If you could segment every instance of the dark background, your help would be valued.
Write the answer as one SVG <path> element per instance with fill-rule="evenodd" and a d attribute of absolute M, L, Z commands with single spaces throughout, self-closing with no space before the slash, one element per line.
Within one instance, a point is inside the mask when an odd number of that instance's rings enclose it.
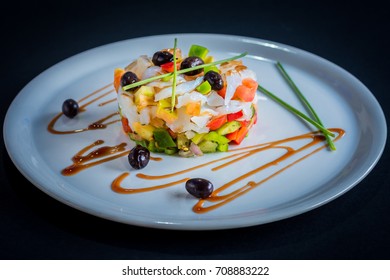
<path fill-rule="evenodd" d="M 387 5 L 369 1 L 356 1 L 351 4 L 337 4 L 327 1 L 314 1 L 286 3 L 279 1 L 239 1 L 229 0 L 233 3 L 222 4 L 217 1 L 181 1 L 176 4 L 172 1 L 162 1 L 158 4 L 148 1 L 116 1 L 71 3 L 70 1 L 41 3 L 8 2 L 8 8 L 2 8 L 1 23 L 1 124 L 12 100 L 29 81 L 46 69 L 68 57 L 97 46 L 125 39 L 159 34 L 195 32 L 243 35 L 282 43 L 300 48 L 330 60 L 354 75 L 367 86 L 379 101 L 388 119 L 390 87 L 388 76 L 390 17 Z M 341 197 L 324 206 L 304 214 L 278 222 L 241 229 L 201 232 L 156 230 L 125 225 L 101 219 L 78 211 L 58 202 L 40 191 L 21 175 L 11 161 L 2 141 L 0 167 L 0 259 L 390 259 L 390 224 L 389 153 L 387 148 L 376 167 L 361 183 Z"/>

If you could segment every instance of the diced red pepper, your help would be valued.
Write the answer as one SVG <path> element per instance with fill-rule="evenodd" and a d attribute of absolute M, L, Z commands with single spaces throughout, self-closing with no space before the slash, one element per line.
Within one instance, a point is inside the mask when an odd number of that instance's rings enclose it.
<path fill-rule="evenodd" d="M 229 114 L 227 115 L 227 119 L 228 121 L 232 121 L 240 118 L 243 116 L 243 111 L 237 111 L 239 112 Z"/>
<path fill-rule="evenodd" d="M 248 133 L 249 132 L 249 128 L 246 126 L 241 126 L 239 129 L 234 132 L 231 133 L 224 136 L 230 140 L 230 143 L 239 145 L 243 140 Z"/>
<path fill-rule="evenodd" d="M 122 127 L 125 133 L 129 133 L 132 132 L 132 131 L 129 125 L 128 120 L 126 117 L 122 117 L 121 119 L 122 125 Z"/>
<path fill-rule="evenodd" d="M 172 61 L 173 62 L 168 62 L 161 65 L 162 70 L 163 70 L 167 72 L 171 72 L 170 73 L 174 72 L 174 62 Z M 180 63 L 176 63 L 176 69 L 179 70 L 180 68 Z"/>
<path fill-rule="evenodd" d="M 249 102 L 253 101 L 254 98 L 257 90 L 258 85 L 256 81 L 250 78 L 247 78 L 242 80 L 242 85 L 238 86 L 234 94 L 233 99 L 236 99 L 241 100 L 245 102 Z"/>
<path fill-rule="evenodd" d="M 211 131 L 216 130 L 221 127 L 221 126 L 227 122 L 227 115 L 223 115 L 208 121 L 210 122 L 206 125 Z"/>

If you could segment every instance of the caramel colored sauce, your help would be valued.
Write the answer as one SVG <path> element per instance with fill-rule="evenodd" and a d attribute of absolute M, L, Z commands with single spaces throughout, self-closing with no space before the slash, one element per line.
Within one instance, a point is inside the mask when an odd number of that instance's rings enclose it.
<path fill-rule="evenodd" d="M 101 107 L 113 102 L 114 102 L 118 99 L 114 98 L 112 99 L 111 99 L 107 101 L 100 103 L 97 105 Z"/>
<path fill-rule="evenodd" d="M 90 124 L 86 127 L 72 130 L 62 131 L 55 129 L 56 122 L 60 119 L 63 114 L 64 113 L 60 112 L 50 121 L 47 128 L 50 133 L 55 134 L 69 134 L 78 133 L 90 130 L 105 129 L 109 125 L 119 121 L 120 120 L 114 120 L 109 122 L 105 122 L 109 119 L 118 114 L 117 112 L 110 114 L 107 116 Z M 101 94 L 89 101 L 85 103 L 79 107 L 79 114 L 80 114 L 86 111 L 86 107 L 115 91 L 116 90 L 112 89 Z M 105 89 L 106 89 L 113 84 L 109 84 L 89 94 L 78 101 L 79 104 L 93 97 Z M 114 101 L 110 100 L 109 101 L 103 102 L 101 106 Z"/>
<path fill-rule="evenodd" d="M 271 142 L 230 150 L 229 152 L 233 154 L 189 168 L 166 174 L 160 175 L 147 175 L 139 172 L 136 176 L 142 179 L 149 180 L 155 180 L 173 177 L 223 161 L 227 161 L 210 169 L 216 171 L 233 164 L 237 164 L 242 160 L 266 150 L 273 149 L 280 149 L 285 150 L 283 154 L 277 158 L 266 163 L 242 175 L 235 178 L 214 190 L 211 196 L 205 199 L 200 199 L 193 208 L 193 211 L 200 214 L 216 209 L 245 194 L 257 187 L 301 161 L 322 150 L 328 146 L 323 135 L 316 131 Z M 247 180 L 254 175 L 272 166 L 275 166 L 285 161 L 292 156 L 307 150 L 316 145 L 321 145 L 309 153 L 304 155 L 258 182 L 250 181 L 227 194 L 222 195 L 220 194 L 233 186 L 239 184 L 243 181 Z M 136 189 L 132 188 L 123 188 L 120 184 L 127 175 L 122 174 L 113 181 L 112 188 L 113 190 L 120 193 L 136 193 L 156 190 L 157 189 L 168 187 L 172 184 L 176 184 L 187 179 L 172 182 L 168 184 Z M 299 148 L 295 149 L 287 145 L 290 142 L 298 141 L 298 140 L 308 139 L 310 141 Z M 345 133 L 344 129 L 336 128 L 328 129 L 338 134 L 334 141 L 337 141 L 343 137 Z M 204 206 L 206 202 L 212 205 Z"/>
<path fill-rule="evenodd" d="M 128 172 L 124 172 L 126 173 L 123 173 L 115 179 L 112 183 L 111 187 L 113 191 L 118 193 L 125 194 L 133 194 L 137 193 L 153 191 L 161 189 L 170 187 L 181 183 L 185 183 L 189 178 L 186 178 L 164 184 L 149 187 L 139 188 L 123 188 L 121 185 L 122 181 L 130 174 Z"/>
<path fill-rule="evenodd" d="M 122 143 L 118 145 L 112 146 L 104 146 L 99 148 L 92 151 L 86 155 L 84 155 L 87 151 L 98 145 L 101 145 L 105 142 L 102 140 L 98 140 L 93 143 L 85 147 L 79 151 L 76 155 L 72 157 L 73 164 L 63 169 L 61 173 L 62 175 L 67 176 L 73 175 L 85 169 L 107 162 L 121 157 L 128 154 L 129 150 L 125 150 L 126 143 Z M 96 161 L 89 162 L 93 160 Z"/>

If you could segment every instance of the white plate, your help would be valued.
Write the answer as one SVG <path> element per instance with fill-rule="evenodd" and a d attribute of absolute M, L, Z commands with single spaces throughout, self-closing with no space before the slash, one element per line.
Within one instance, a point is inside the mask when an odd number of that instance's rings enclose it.
<path fill-rule="evenodd" d="M 361 181 L 372 169 L 381 155 L 386 141 L 386 123 L 381 107 L 368 89 L 352 75 L 329 61 L 312 54 L 287 45 L 252 38 L 211 34 L 174 34 L 132 39 L 102 46 L 71 57 L 48 69 L 33 80 L 20 92 L 11 105 L 7 113 L 4 126 L 5 143 L 11 158 L 22 174 L 43 191 L 62 202 L 78 209 L 97 216 L 124 223 L 155 228 L 209 230 L 242 227 L 266 223 L 297 215 L 320 206 L 343 194 Z M 245 51 L 249 53 L 242 61 L 255 71 L 262 85 L 298 108 L 305 110 L 275 67 L 274 62 L 281 61 L 290 75 L 309 100 L 326 126 L 342 128 L 347 132 L 342 139 L 336 142 L 337 151 L 331 152 L 325 149 L 292 166 L 260 186 L 221 207 L 204 214 L 197 214 L 191 210 L 197 200 L 189 195 L 182 184 L 156 191 L 129 195 L 118 194 L 111 190 L 111 183 L 121 172 L 130 171 L 130 176 L 123 182 L 125 186 L 149 187 L 157 182 L 138 180 L 135 176 L 138 172 L 149 174 L 175 171 L 227 155 L 223 153 L 191 159 L 163 156 L 163 162 L 151 161 L 147 167 L 140 171 L 131 170 L 126 156 L 91 168 L 72 176 L 61 176 L 61 170 L 71 164 L 71 157 L 82 148 L 99 139 L 104 140 L 107 146 L 127 142 L 129 149 L 132 145 L 122 133 L 119 121 L 106 129 L 66 135 L 54 135 L 47 131 L 48 122 L 61 110 L 62 102 L 68 98 L 78 99 L 112 82 L 115 67 L 124 67 L 133 59 L 142 54 L 152 55 L 155 51 L 172 46 L 174 37 L 178 38 L 178 47 L 186 51 L 192 43 L 207 46 L 216 59 L 222 59 Z M 309 132 L 315 130 L 269 99 L 259 98 L 259 122 L 244 142 L 244 146 L 272 141 Z M 175 178 L 200 177 L 209 179 L 217 187 L 254 168 L 280 154 L 280 148 L 247 159 L 221 171 L 211 171 L 209 166 Z M 117 106 L 115 102 L 100 107 L 98 103 L 114 98 L 115 94 L 111 93 L 88 107 L 88 111 L 71 120 L 62 117 L 56 125 L 60 129 L 81 127 L 116 110 Z M 260 180 L 270 174 L 271 170 L 266 170 L 247 180 Z M 281 163 L 273 167 L 273 172 L 284 167 L 287 163 Z"/>

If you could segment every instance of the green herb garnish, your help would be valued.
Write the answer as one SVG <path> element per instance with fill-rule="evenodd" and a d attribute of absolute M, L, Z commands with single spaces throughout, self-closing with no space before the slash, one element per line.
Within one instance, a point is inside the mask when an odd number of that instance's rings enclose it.
<path fill-rule="evenodd" d="M 270 97 L 284 107 L 298 116 L 305 120 L 319 129 L 323 134 L 328 135 L 334 137 L 335 135 L 320 124 L 309 117 L 297 109 L 282 100 L 271 92 L 259 85 L 258 84 L 258 89 Z"/>
<path fill-rule="evenodd" d="M 280 62 L 277 62 L 277 67 L 280 71 L 293 90 L 298 96 L 303 104 L 307 107 L 309 111 L 317 122 L 322 126 L 323 126 L 323 124 L 319 117 L 313 108 L 303 94 L 296 85 L 286 71 L 283 66 Z M 330 149 L 332 150 L 336 150 L 334 143 L 328 134 L 324 134 L 328 143 Z"/>
<path fill-rule="evenodd" d="M 229 58 L 209 63 L 200 65 L 193 67 L 180 70 L 179 69 L 176 73 L 177 75 L 181 74 L 195 70 L 200 69 L 211 66 L 220 64 L 234 60 L 241 58 L 247 55 L 247 51 L 236 56 Z M 135 83 L 133 83 L 123 87 L 123 90 L 128 90 L 132 88 L 140 86 L 156 80 L 164 78 L 173 76 L 174 73 L 168 73 L 160 75 L 145 79 Z"/>
<path fill-rule="evenodd" d="M 173 112 L 175 104 L 176 86 L 177 71 L 176 62 L 176 54 L 177 42 L 177 38 L 174 39 L 173 57 L 173 64 L 174 69 L 173 74 L 172 91 L 171 104 L 171 112 Z"/>

